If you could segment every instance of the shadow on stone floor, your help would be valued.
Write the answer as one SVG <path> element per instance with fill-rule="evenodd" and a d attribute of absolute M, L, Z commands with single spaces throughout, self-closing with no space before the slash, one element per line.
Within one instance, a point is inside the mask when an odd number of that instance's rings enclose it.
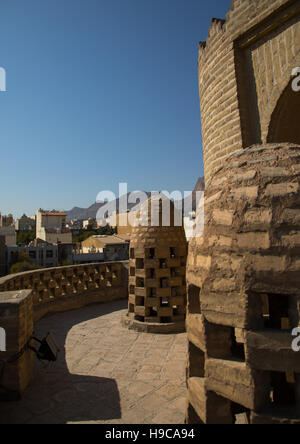
<path fill-rule="evenodd" d="M 58 361 L 46 366 L 40 362 L 36 363 L 35 377 L 30 386 L 25 392 L 21 401 L 10 403 L 0 402 L 0 424 L 22 424 L 27 423 L 40 424 L 63 424 L 71 422 L 109 421 L 121 418 L 120 397 L 117 384 L 114 379 L 73 374 L 69 371 L 66 358 L 66 341 L 68 334 L 72 328 L 81 324 L 80 331 L 84 335 L 84 323 L 101 317 L 107 314 L 126 308 L 126 301 L 118 301 L 107 304 L 89 306 L 82 309 L 48 316 L 37 323 L 35 331 L 36 336 L 43 337 L 51 330 L 60 348 Z M 80 346 L 80 342 L 74 345 L 74 350 Z M 99 338 L 99 345 L 101 348 L 101 338 Z M 73 350 L 67 352 L 73 355 Z"/>

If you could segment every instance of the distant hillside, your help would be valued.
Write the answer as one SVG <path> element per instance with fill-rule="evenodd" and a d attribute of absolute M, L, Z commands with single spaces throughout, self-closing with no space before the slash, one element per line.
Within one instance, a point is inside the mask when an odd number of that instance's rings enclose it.
<path fill-rule="evenodd" d="M 66 212 L 67 216 L 67 220 L 77 219 L 78 220 L 86 220 L 90 218 L 96 218 L 97 213 L 100 208 L 106 204 L 94 203 L 90 207 L 86 208 L 75 207 L 71 210 Z M 198 179 L 198 180 L 193 192 L 193 206 L 195 209 L 196 199 L 196 191 L 204 191 L 204 178 L 202 177 Z M 116 207 L 118 212 L 119 208 L 119 198 L 114 201 L 112 201 L 109 206 L 113 211 Z M 128 209 L 130 210 L 138 204 L 128 204 Z M 151 196 L 151 192 L 146 192 L 149 198 Z"/>
<path fill-rule="evenodd" d="M 86 220 L 90 218 L 96 218 L 97 213 L 100 208 L 104 205 L 106 205 L 107 204 L 93 203 L 88 209 L 76 207 L 69 211 L 66 211 L 67 216 L 67 220 L 77 219 L 78 220 Z M 119 198 L 114 201 L 110 202 L 109 206 L 108 207 L 108 211 L 111 207 L 112 210 L 117 209 L 118 212 L 119 208 L 119 203 L 120 199 Z M 128 209 L 130 210 L 135 206 L 138 204 L 128 204 Z M 147 192 L 145 193 L 150 197 L 151 193 Z M 128 195 L 126 196 L 129 196 L 129 192 Z"/>

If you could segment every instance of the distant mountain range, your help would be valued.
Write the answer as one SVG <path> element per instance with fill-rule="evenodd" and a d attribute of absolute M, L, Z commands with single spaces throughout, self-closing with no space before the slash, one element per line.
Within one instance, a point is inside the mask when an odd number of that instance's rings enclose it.
<path fill-rule="evenodd" d="M 86 208 L 75 207 L 72 209 L 66 212 L 67 216 L 67 220 L 86 220 L 90 218 L 96 218 L 97 212 L 103 205 L 107 205 L 104 203 L 93 203 L 90 207 Z M 204 191 L 204 178 L 200 177 L 198 180 L 193 192 L 193 207 L 195 207 L 196 199 L 196 191 Z M 113 210 L 115 209 L 119 210 L 119 203 L 120 199 L 119 198 L 109 203 L 108 210 Z M 137 205 L 136 203 L 132 204 L 128 204 L 128 209 L 130 210 Z M 150 197 L 152 193 L 146 192 L 147 196 Z M 129 192 L 128 195 L 129 197 Z M 133 195 L 134 197 L 134 192 Z"/>
<path fill-rule="evenodd" d="M 66 211 L 67 216 L 67 220 L 75 220 L 73 219 L 82 220 L 86 220 L 90 218 L 96 218 L 97 213 L 100 208 L 105 205 L 107 205 L 107 203 L 98 203 L 96 202 L 89 207 L 87 208 L 83 208 L 75 207 L 71 210 L 70 211 Z M 110 202 L 108 208 L 107 206 L 108 212 L 111 208 L 113 211 L 116 207 L 117 211 L 119 211 L 119 204 L 120 198 L 119 198 L 114 201 Z M 128 209 L 131 210 L 134 206 L 138 205 L 136 203 L 134 204 L 129 204 L 128 202 Z M 152 193 L 146 193 L 149 198 L 151 194 Z M 130 193 L 128 193 L 127 196 L 128 197 Z"/>

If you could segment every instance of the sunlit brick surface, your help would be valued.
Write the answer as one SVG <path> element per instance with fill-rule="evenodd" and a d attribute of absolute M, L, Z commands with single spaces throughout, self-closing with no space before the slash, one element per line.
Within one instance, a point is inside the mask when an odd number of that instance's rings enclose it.
<path fill-rule="evenodd" d="M 187 326 L 189 344 L 188 375 L 188 423 L 203 423 L 211 424 L 243 422 L 252 424 L 261 423 L 300 423 L 300 355 L 292 350 L 292 330 L 300 326 L 300 264 L 299 260 L 300 232 L 300 147 L 292 144 L 266 145 L 254 146 L 236 153 L 228 158 L 217 172 L 206 191 L 205 204 L 205 227 L 203 237 L 192 241 L 189 247 L 187 274 L 188 288 L 188 303 Z"/>
<path fill-rule="evenodd" d="M 19 403 L 0 403 L 0 423 L 42 423 L 46 424 L 57 423 L 120 423 L 127 424 L 138 423 L 169 424 L 173 423 L 184 424 L 186 390 L 185 381 L 186 347 L 186 335 L 156 335 L 133 332 L 121 326 L 120 321 L 122 316 L 126 311 L 126 301 L 118 301 L 53 315 L 38 322 L 35 335 L 41 337 L 51 330 L 61 348 L 58 362 L 45 367 L 38 363 L 34 380 Z"/>

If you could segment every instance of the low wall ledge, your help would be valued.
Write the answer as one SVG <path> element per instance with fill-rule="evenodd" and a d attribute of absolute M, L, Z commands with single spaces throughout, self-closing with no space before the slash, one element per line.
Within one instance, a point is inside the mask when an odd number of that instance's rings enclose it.
<path fill-rule="evenodd" d="M 4 306 L 8 306 L 10 309 L 12 305 L 18 305 L 28 298 L 32 291 L 30 290 L 21 290 L 17 291 L 10 291 L 0 292 L 0 309 L 6 308 Z"/>

